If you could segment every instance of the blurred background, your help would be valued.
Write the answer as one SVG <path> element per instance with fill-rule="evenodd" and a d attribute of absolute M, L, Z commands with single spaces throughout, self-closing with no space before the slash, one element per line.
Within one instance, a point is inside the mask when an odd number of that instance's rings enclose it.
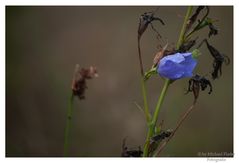
<path fill-rule="evenodd" d="M 127 146 L 131 148 L 143 147 L 146 136 L 147 128 L 143 114 L 136 108 L 134 101 L 143 106 L 141 91 L 137 47 L 137 32 L 139 17 L 142 13 L 155 10 L 157 6 L 137 7 L 40 7 L 6 6 L 6 156 L 63 156 L 64 131 L 68 103 L 71 91 L 71 83 L 74 70 L 76 64 L 86 68 L 92 65 L 97 66 L 99 77 L 88 81 L 88 88 L 86 92 L 86 99 L 81 101 L 76 98 L 74 104 L 70 144 L 70 156 L 102 156 L 119 157 L 121 153 L 122 140 L 127 136 Z M 209 42 L 223 53 L 230 57 L 232 63 L 227 66 L 223 65 L 223 73 L 219 80 L 212 81 L 213 85 L 213 93 L 208 96 L 207 91 L 201 92 L 196 108 L 185 121 L 174 137 L 168 144 L 162 153 L 162 156 L 199 156 L 199 152 L 233 152 L 233 7 L 211 7 L 210 17 L 219 20 L 216 24 L 219 29 L 219 35 L 210 38 Z M 172 47 L 176 44 L 183 21 L 186 8 L 181 6 L 173 7 L 160 7 L 156 15 L 163 19 L 166 24 L 164 28 L 158 21 L 153 23 L 155 27 L 163 37 L 164 42 L 159 42 L 151 28 L 147 29 L 142 38 L 141 44 L 144 66 L 147 70 L 151 67 L 154 54 L 158 51 L 157 44 L 164 46 L 167 40 Z M 188 85 L 188 79 L 183 79 L 175 82 L 170 86 L 160 113 L 159 121 L 164 120 L 164 129 L 174 128 L 179 118 L 191 104 L 193 100 L 193 94 L 184 95 Z M 151 111 L 154 109 L 164 81 L 157 75 L 147 82 L 148 96 Z M 202 54 L 199 58 L 199 63 L 195 72 L 204 75 L 212 70 L 212 58 L 204 45 L 201 49 Z M 206 37 L 208 33 L 208 27 L 199 32 L 200 37 L 199 41 Z"/>

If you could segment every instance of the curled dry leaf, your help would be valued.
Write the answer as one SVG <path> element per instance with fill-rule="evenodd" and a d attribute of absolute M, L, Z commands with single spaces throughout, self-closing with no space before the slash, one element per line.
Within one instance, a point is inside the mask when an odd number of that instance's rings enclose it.
<path fill-rule="evenodd" d="M 212 86 L 210 81 L 204 77 L 201 77 L 200 75 L 196 75 L 192 77 L 189 81 L 188 89 L 186 93 L 187 94 L 189 92 L 193 92 L 194 96 L 194 100 L 196 101 L 199 95 L 200 89 L 200 87 L 203 92 L 207 87 L 208 86 L 209 86 L 209 90 L 208 94 L 211 94 L 212 90 Z"/>
<path fill-rule="evenodd" d="M 127 138 L 123 139 L 122 150 L 121 156 L 124 157 L 141 157 L 141 156 L 143 153 L 139 145 L 138 149 L 133 150 L 129 150 L 127 146 L 126 145 L 126 139 Z"/>
<path fill-rule="evenodd" d="M 186 30 L 185 32 L 187 32 L 192 26 L 197 19 L 198 15 L 200 14 L 201 10 L 203 10 L 205 6 L 199 6 L 196 10 L 195 12 L 190 18 L 187 23 Z"/>
<path fill-rule="evenodd" d="M 218 30 L 211 22 L 209 25 L 209 31 L 208 35 L 209 39 L 212 35 L 217 35 L 218 34 Z"/>
<path fill-rule="evenodd" d="M 162 141 L 170 136 L 172 132 L 172 130 L 168 129 L 170 130 L 162 131 L 158 134 L 154 135 L 150 140 L 149 149 L 149 154 L 152 155 L 158 147 Z"/>
<path fill-rule="evenodd" d="M 199 47 L 205 42 L 209 51 L 211 55 L 214 59 L 213 64 L 213 72 L 211 73 L 213 80 L 217 78 L 222 75 L 222 65 L 224 62 L 227 66 L 230 62 L 230 61 L 229 57 L 221 53 L 206 40 L 208 39 L 204 39 L 200 45 L 199 46 Z"/>

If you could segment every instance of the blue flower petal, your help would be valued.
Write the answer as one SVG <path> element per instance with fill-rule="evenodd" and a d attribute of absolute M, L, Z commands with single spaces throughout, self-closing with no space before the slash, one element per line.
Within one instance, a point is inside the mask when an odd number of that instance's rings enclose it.
<path fill-rule="evenodd" d="M 189 55 L 189 57 L 193 54 L 191 53 L 187 52 L 189 53 L 179 53 L 181 54 L 185 57 L 188 57 Z"/>
<path fill-rule="evenodd" d="M 166 56 L 160 60 L 160 64 L 162 61 L 162 65 L 163 64 L 168 61 L 173 61 L 171 62 L 179 63 L 185 60 L 184 56 L 182 54 L 178 53 L 177 53 L 173 55 L 170 55 Z"/>
<path fill-rule="evenodd" d="M 190 77 L 193 75 L 193 71 L 197 63 L 197 61 L 196 60 L 192 58 L 192 53 L 175 53 L 177 54 L 167 56 L 161 59 L 158 65 L 157 71 L 161 76 L 174 80 L 186 77 Z"/>
<path fill-rule="evenodd" d="M 178 72 L 179 68 L 180 70 L 180 65 L 176 63 L 169 60 L 170 61 L 166 61 L 165 64 L 160 65 L 162 64 L 160 64 L 158 69 L 157 70 L 160 75 L 164 77 L 172 79 L 176 78 L 180 78 L 183 74 L 182 72 Z"/>

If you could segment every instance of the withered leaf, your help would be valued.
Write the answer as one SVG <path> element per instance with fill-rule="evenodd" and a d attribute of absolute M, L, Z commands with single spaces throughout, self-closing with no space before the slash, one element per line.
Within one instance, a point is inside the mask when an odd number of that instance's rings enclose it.
<path fill-rule="evenodd" d="M 200 87 L 203 92 L 207 87 L 208 86 L 209 86 L 209 90 L 210 89 L 208 93 L 209 94 L 211 94 L 212 90 L 212 86 L 210 81 L 204 77 L 200 77 L 202 76 L 196 74 L 196 75 L 192 77 L 189 81 L 188 85 L 188 89 L 186 93 L 186 94 L 190 92 L 193 92 L 194 96 L 194 100 L 198 100 L 197 99 L 199 95 L 200 89 Z"/>
<path fill-rule="evenodd" d="M 188 30 L 189 32 L 189 30 L 197 19 L 198 15 L 200 14 L 201 10 L 203 10 L 205 6 L 199 6 L 196 10 L 194 14 L 190 17 L 187 23 L 185 34 Z"/>
<path fill-rule="evenodd" d="M 139 145 L 139 148 L 136 150 L 137 149 L 133 150 L 129 150 L 127 146 L 125 145 L 126 143 L 126 139 L 127 138 L 123 139 L 122 147 L 122 151 L 121 156 L 124 157 L 141 157 L 143 153 L 143 152 L 140 147 Z"/>

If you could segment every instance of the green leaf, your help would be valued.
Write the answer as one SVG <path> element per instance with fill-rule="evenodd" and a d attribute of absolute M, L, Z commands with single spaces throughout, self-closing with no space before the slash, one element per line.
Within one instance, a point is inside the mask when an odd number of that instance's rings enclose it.
<path fill-rule="evenodd" d="M 201 55 L 201 53 L 198 49 L 194 49 L 192 52 L 192 56 L 195 60 L 196 59 Z"/>

